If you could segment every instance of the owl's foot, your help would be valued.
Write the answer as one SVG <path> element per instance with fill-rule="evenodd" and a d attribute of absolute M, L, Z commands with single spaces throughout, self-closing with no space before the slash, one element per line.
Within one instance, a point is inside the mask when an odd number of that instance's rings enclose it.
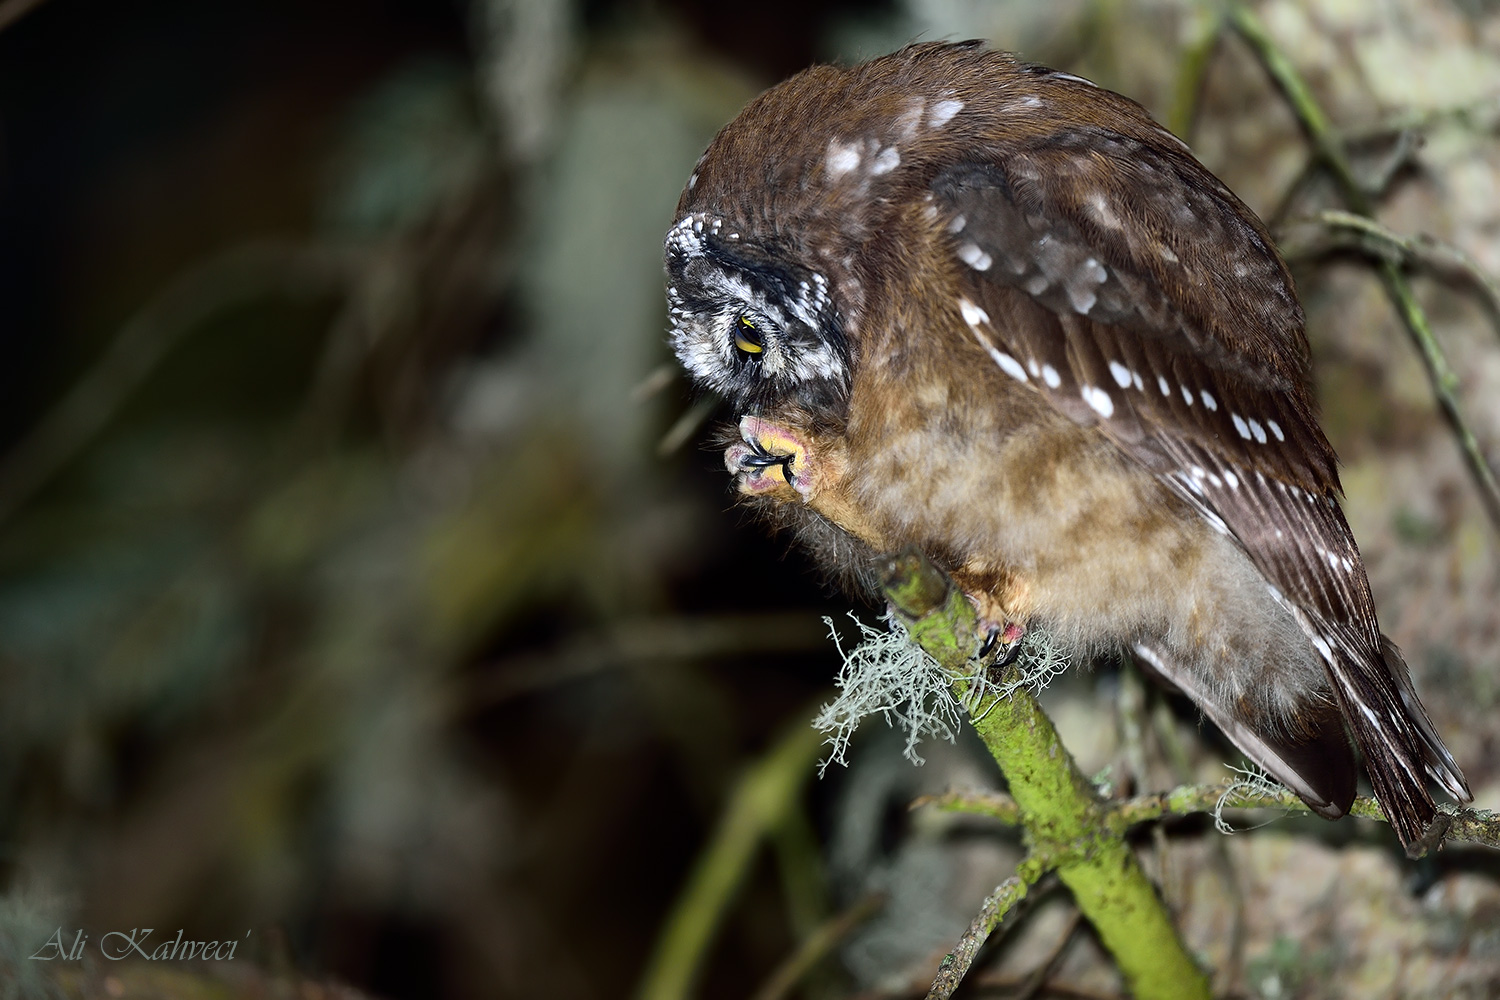
<path fill-rule="evenodd" d="M 1021 640 L 1024 636 L 1024 627 L 1014 622 L 1007 623 L 1002 626 L 988 621 L 981 621 L 979 631 L 984 638 L 975 659 L 983 660 L 990 656 L 999 647 L 999 652 L 990 667 L 1004 667 L 1013 662 L 1019 654 L 1021 647 Z"/>
<path fill-rule="evenodd" d="M 740 423 L 741 443 L 734 444 L 724 453 L 727 470 L 738 475 L 738 487 L 741 492 L 753 495 L 765 494 L 790 487 L 805 499 L 810 499 L 812 486 L 809 450 L 802 438 L 786 429 L 756 416 L 745 416 Z"/>

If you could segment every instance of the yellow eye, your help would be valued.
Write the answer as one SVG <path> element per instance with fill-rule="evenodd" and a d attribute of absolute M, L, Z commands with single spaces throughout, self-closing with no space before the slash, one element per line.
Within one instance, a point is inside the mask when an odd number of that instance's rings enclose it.
<path fill-rule="evenodd" d="M 747 316 L 740 315 L 733 324 L 735 345 L 740 351 L 749 354 L 758 354 L 763 351 L 764 345 L 762 333 Z"/>

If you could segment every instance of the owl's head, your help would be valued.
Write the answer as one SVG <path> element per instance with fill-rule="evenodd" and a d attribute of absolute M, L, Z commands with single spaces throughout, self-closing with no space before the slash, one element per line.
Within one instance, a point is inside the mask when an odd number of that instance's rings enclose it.
<path fill-rule="evenodd" d="M 666 236 L 666 265 L 672 349 L 697 383 L 727 398 L 739 413 L 755 412 L 790 401 L 814 411 L 837 406 L 846 398 L 849 384 L 849 358 L 840 318 L 826 277 L 751 239 L 715 216 L 699 212 L 684 215 Z"/>

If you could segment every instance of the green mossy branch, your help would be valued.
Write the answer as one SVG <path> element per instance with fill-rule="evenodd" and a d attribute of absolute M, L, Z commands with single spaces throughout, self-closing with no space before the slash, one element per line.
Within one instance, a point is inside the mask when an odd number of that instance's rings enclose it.
<path fill-rule="evenodd" d="M 971 710 L 972 724 L 1004 774 L 1017 807 L 1029 853 L 1014 876 L 993 893 L 984 910 L 945 962 L 927 998 L 937 1000 L 950 996 L 999 920 L 1042 877 L 1054 870 L 1117 964 L 1132 995 L 1138 998 L 1208 998 L 1208 980 L 1189 955 L 1159 896 L 1119 831 L 1110 828 L 1105 807 L 1064 746 L 1049 719 L 1031 693 L 1017 686 L 1010 695 L 983 697 Z M 893 609 L 902 616 L 911 638 L 955 676 L 969 672 L 977 644 L 975 612 L 967 600 L 924 555 L 912 551 L 890 560 L 885 573 L 885 593 Z M 955 682 L 955 694 L 966 705 L 967 682 Z"/>
<path fill-rule="evenodd" d="M 1222 810 L 1275 809 L 1301 814 L 1311 814 L 1311 809 L 1288 789 L 1257 790 L 1244 782 L 1229 780 L 1218 783 L 1183 785 L 1169 791 L 1139 796 L 1109 805 L 1104 819 L 1111 830 L 1120 834 L 1139 824 L 1201 813 L 1217 813 Z M 912 803 L 913 808 L 930 806 L 946 811 L 988 816 L 1012 826 L 1021 823 L 1021 809 L 1011 797 L 996 793 L 951 791 L 940 795 L 921 797 Z M 1445 842 L 1466 843 L 1500 849 L 1500 812 L 1443 806 L 1439 809 L 1451 818 L 1444 837 Z M 1348 815 L 1386 823 L 1386 818 L 1374 797 L 1356 797 Z"/>

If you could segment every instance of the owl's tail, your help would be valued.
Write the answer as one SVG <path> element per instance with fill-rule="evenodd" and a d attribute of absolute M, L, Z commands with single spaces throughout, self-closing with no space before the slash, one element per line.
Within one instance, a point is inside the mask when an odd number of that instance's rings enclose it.
<path fill-rule="evenodd" d="M 1379 658 L 1359 656 L 1348 642 L 1335 642 L 1328 669 L 1338 699 L 1361 751 L 1376 797 L 1408 852 L 1418 847 L 1437 812 L 1428 790 L 1429 781 L 1435 782 L 1457 801 L 1470 802 L 1473 796 L 1454 758 L 1443 743 L 1417 697 L 1407 667 L 1396 646 L 1382 635 Z"/>
<path fill-rule="evenodd" d="M 1294 728 L 1274 720 L 1247 717 L 1234 706 L 1223 704 L 1217 693 L 1204 688 L 1197 673 L 1182 667 L 1160 646 L 1142 641 L 1133 647 L 1137 656 L 1188 696 L 1243 753 L 1291 790 L 1319 815 L 1332 820 L 1345 815 L 1354 800 L 1357 776 L 1354 755 L 1346 737 L 1338 706 L 1332 702 L 1309 704 L 1299 715 Z"/>

